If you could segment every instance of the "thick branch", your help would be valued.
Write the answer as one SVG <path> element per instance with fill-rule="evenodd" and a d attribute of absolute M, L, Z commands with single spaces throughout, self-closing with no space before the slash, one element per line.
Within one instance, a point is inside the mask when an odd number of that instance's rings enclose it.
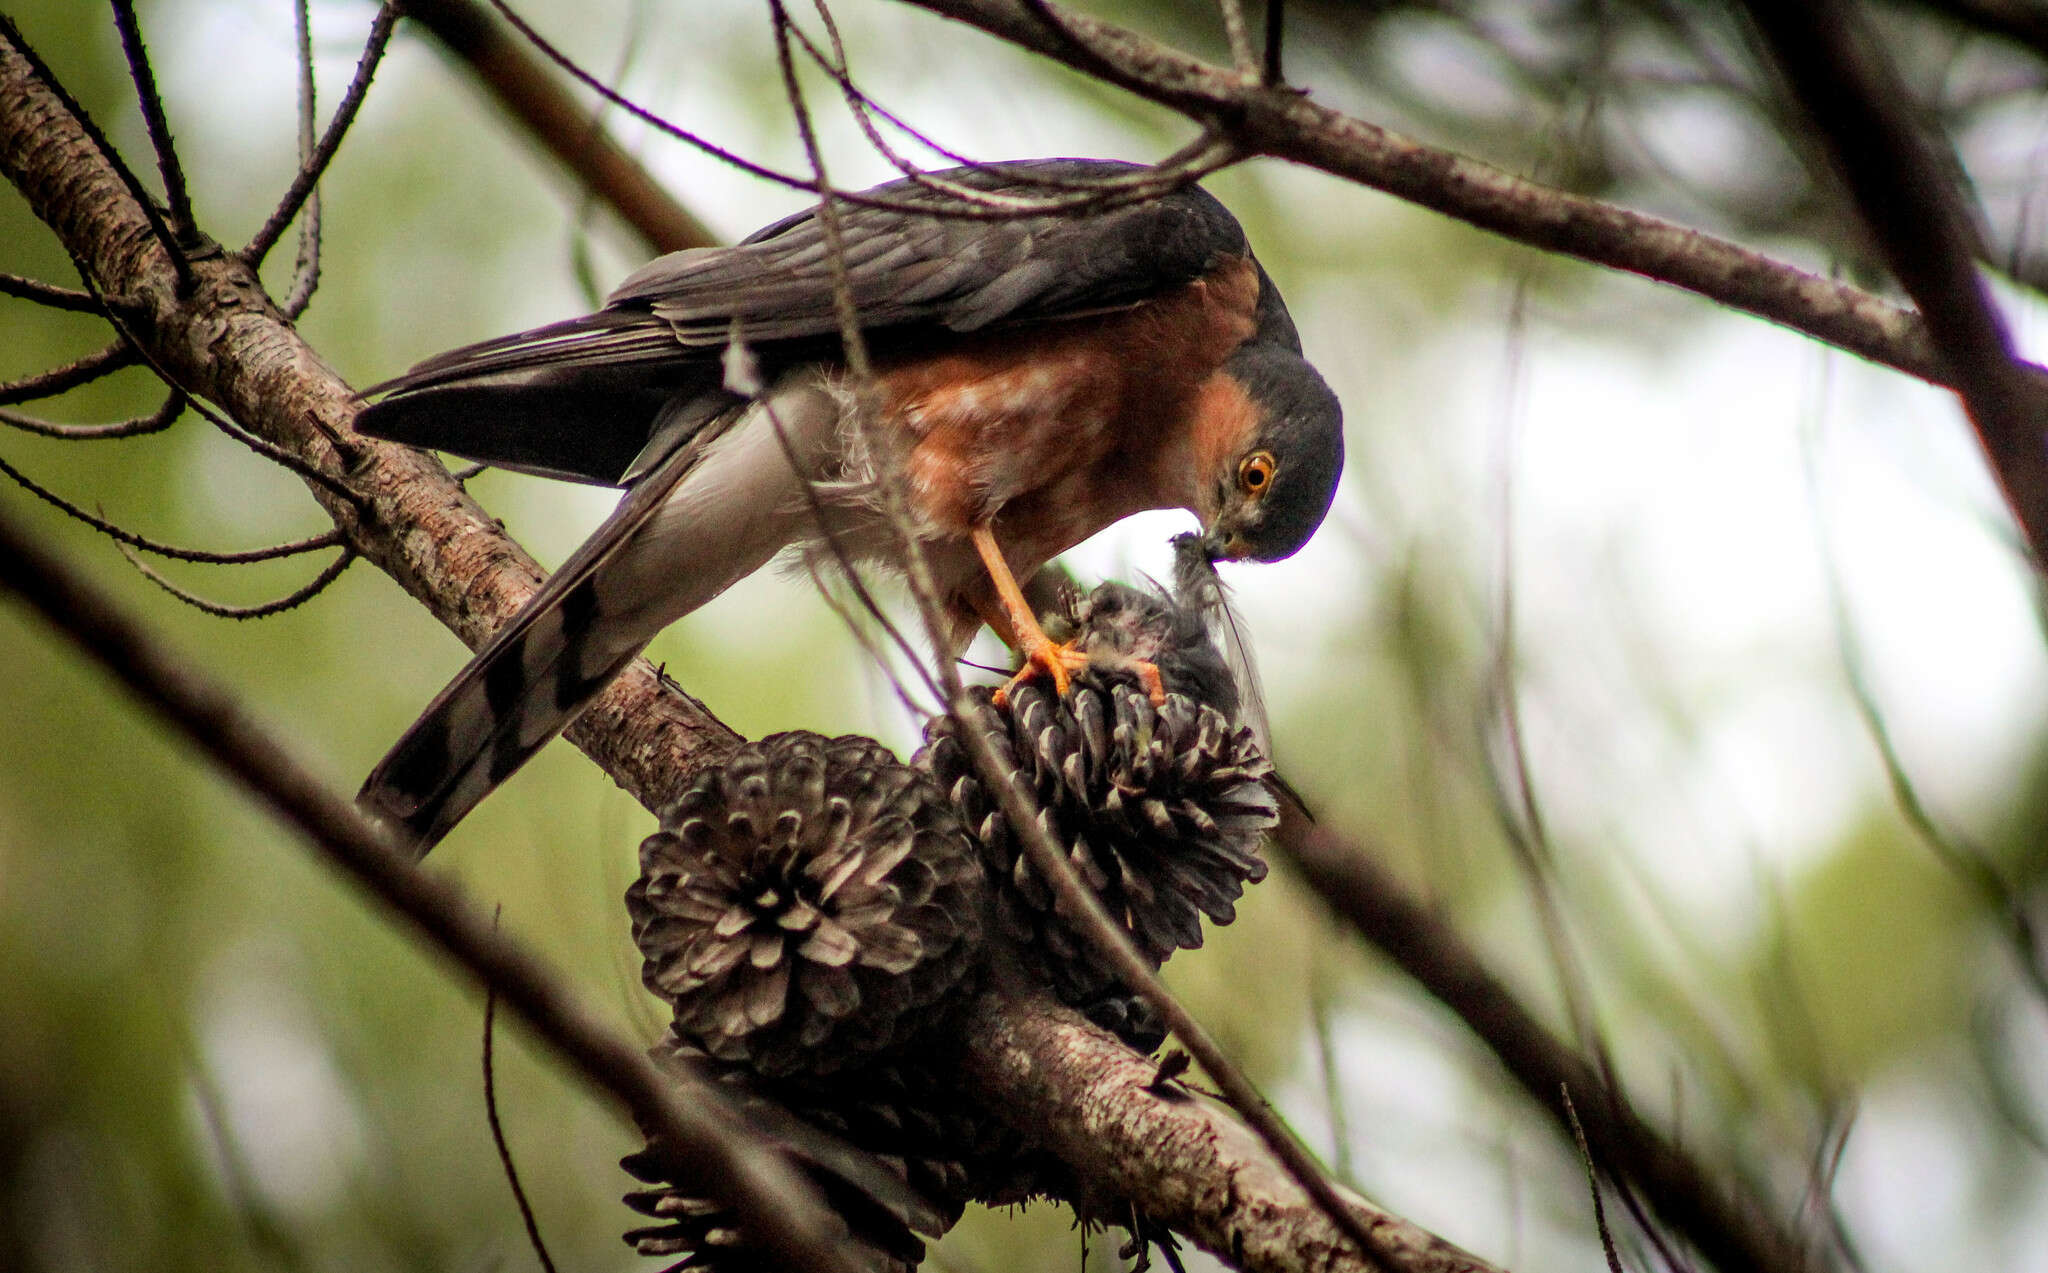
<path fill-rule="evenodd" d="M 962 1026 L 965 1077 L 990 1097 L 989 1108 L 1070 1166 L 1107 1197 L 1122 1199 L 1239 1268 L 1264 1273 L 1356 1273 L 1378 1269 L 1403 1273 L 1498 1273 L 1497 1267 L 1355 1197 L 1346 1199 L 1385 1264 L 1370 1263 L 1244 1124 L 1223 1104 L 1171 1083 L 1155 1086 L 1160 1067 L 1049 999 L 999 991 L 983 996 Z"/>
<path fill-rule="evenodd" d="M 335 866 L 407 920 L 419 936 L 498 993 L 560 1059 L 594 1085 L 618 1098 L 627 1111 L 690 1151 L 683 1160 L 697 1177 L 690 1183 L 732 1204 L 756 1235 L 799 1268 L 838 1268 L 833 1223 L 815 1193 L 787 1163 L 752 1139 L 717 1092 L 691 1077 L 658 1071 L 639 1048 L 584 1010 L 572 991 L 452 886 L 421 870 L 371 828 L 348 801 L 328 791 L 224 691 L 193 671 L 193 661 L 160 645 L 98 590 L 88 585 L 6 518 L 0 518 L 0 588 L 15 593 L 125 685 L 149 710 L 255 795 Z"/>
<path fill-rule="evenodd" d="M 973 26 L 1197 118 L 1222 124 L 1228 137 L 1250 151 L 1291 160 L 1358 182 L 1527 245 L 1650 278 L 1776 323 L 1924 380 L 1953 384 L 1917 315 L 1871 293 L 1807 272 L 1726 240 L 1625 208 L 1526 181 L 1478 161 L 1425 145 L 1310 101 L 1287 88 L 1265 88 L 1121 28 L 1032 0 L 906 0 L 920 7 Z M 1039 12 L 1058 13 L 1059 27 L 1049 25 Z"/>
<path fill-rule="evenodd" d="M 1639 1116 L 1593 1065 L 1543 1024 L 1448 923 L 1379 865 L 1370 851 L 1303 817 L 1289 802 L 1283 802 L 1284 822 L 1274 841 L 1291 865 L 1338 917 L 1463 1020 L 1520 1087 L 1555 1120 L 1562 1134 L 1572 1136 L 1566 1093 L 1575 1107 L 1596 1167 L 1637 1190 L 1661 1219 L 1720 1269 L 1792 1271 L 1826 1267 L 1821 1255 L 1779 1225 L 1755 1198 L 1731 1187 Z"/>

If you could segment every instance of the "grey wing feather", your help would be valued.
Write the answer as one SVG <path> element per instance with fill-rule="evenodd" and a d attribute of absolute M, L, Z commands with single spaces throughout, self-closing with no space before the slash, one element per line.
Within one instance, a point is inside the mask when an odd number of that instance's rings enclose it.
<path fill-rule="evenodd" d="M 1190 282 L 1226 258 L 1248 252 L 1241 228 L 1223 207 L 1198 187 L 1093 215 L 1059 214 L 991 221 L 942 216 L 943 197 L 901 181 L 877 188 L 875 195 L 936 205 L 931 213 L 848 204 L 839 209 L 847 282 L 866 330 L 925 323 L 965 332 L 995 323 L 1052 319 L 1140 301 Z M 645 306 L 669 323 L 685 347 L 717 346 L 737 321 L 749 340 L 762 343 L 832 336 L 837 330 L 832 267 L 823 223 L 803 213 L 734 248 L 682 252 L 658 259 L 626 279 L 607 301 L 610 307 Z M 1130 166 L 1096 161 L 1064 160 L 994 169 L 956 170 L 940 175 L 1001 194 L 1042 193 L 1041 187 L 1011 178 L 1018 169 L 1075 179 L 1119 174 Z"/>
<path fill-rule="evenodd" d="M 823 225 L 808 212 L 784 220 L 736 247 L 690 250 L 658 258 L 624 281 L 599 313 L 453 350 L 379 387 L 390 396 L 363 411 L 357 426 L 366 434 L 556 476 L 618 485 L 652 434 L 655 417 L 669 398 L 721 395 L 718 358 L 737 331 L 771 367 L 834 356 L 839 329 L 834 268 Z M 1223 206 L 1197 188 L 1092 215 L 1052 215 L 986 222 L 939 215 L 947 197 L 898 181 L 872 192 L 935 211 L 853 205 L 840 207 L 845 276 L 863 327 L 870 332 L 972 332 L 1000 324 L 1058 320 L 1125 307 L 1192 282 L 1226 258 L 1248 252 L 1241 229 Z M 1127 173 L 1132 166 L 1101 161 L 1055 160 L 936 174 L 999 193 L 1043 193 L 1045 181 L 1089 181 Z"/>

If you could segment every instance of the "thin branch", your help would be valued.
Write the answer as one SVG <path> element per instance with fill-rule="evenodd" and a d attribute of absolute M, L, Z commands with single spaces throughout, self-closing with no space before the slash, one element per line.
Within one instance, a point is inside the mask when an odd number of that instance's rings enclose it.
<path fill-rule="evenodd" d="M 1720 1176 L 1641 1118 L 1621 1091 L 1604 1081 L 1598 1069 L 1548 1029 L 1448 923 L 1395 879 L 1366 848 L 1308 820 L 1296 803 L 1282 800 L 1283 822 L 1272 842 L 1333 913 L 1459 1017 L 1499 1061 L 1506 1073 L 1570 1135 L 1569 1120 L 1559 1096 L 1566 1089 L 1599 1099 L 1578 1112 L 1598 1164 L 1613 1178 L 1633 1182 L 1656 1215 L 1719 1269 L 1794 1273 L 1827 1268 L 1827 1262 L 1794 1232 L 1784 1228 L 1764 1201 L 1745 1192 L 1740 1181 Z"/>
<path fill-rule="evenodd" d="M 1275 88 L 1284 84 L 1283 60 L 1285 0 L 1266 0 L 1264 50 L 1261 71 L 1262 85 Z"/>
<path fill-rule="evenodd" d="M 787 29 L 812 61 L 838 84 L 854 119 L 872 147 L 913 184 L 967 207 L 997 215 L 1039 215 L 1047 209 L 1075 211 L 1111 206 L 1133 197 L 1157 197 L 1239 160 L 1242 156 L 1207 127 L 1192 141 L 1142 172 L 1102 177 L 1060 176 L 982 162 L 946 147 L 878 103 L 854 82 L 840 31 L 826 0 L 813 1 L 832 48 L 828 54 L 793 20 Z M 877 117 L 930 152 L 958 165 L 1002 171 L 1010 183 L 1084 197 L 1055 205 L 1024 197 L 994 194 L 922 170 L 889 144 L 874 121 Z M 862 192 L 834 191 L 840 199 L 872 205 L 910 207 L 898 201 L 872 201 Z M 946 215 L 950 209 L 943 205 L 919 210 Z"/>
<path fill-rule="evenodd" d="M 1561 1087 L 1559 1095 L 1584 1168 L 1594 1212 L 1595 1225 L 1609 1273 L 1625 1273 L 1607 1219 L 1600 1186 L 1600 1176 L 1568 1088 Z"/>
<path fill-rule="evenodd" d="M 337 478 L 288 450 L 257 435 L 229 418 L 210 409 L 195 399 L 188 403 L 195 411 L 221 431 L 251 450 L 299 476 L 304 480 L 322 487 L 335 497 L 361 510 L 364 506 L 364 497 Z"/>
<path fill-rule="evenodd" d="M 11 273 L 0 272 L 0 294 L 29 300 L 46 307 L 61 310 L 97 314 L 103 312 L 99 301 L 88 292 L 61 287 Z"/>
<path fill-rule="evenodd" d="M 449 52 L 464 62 L 498 101 L 585 188 L 608 205 L 653 248 L 661 253 L 716 244 L 717 237 L 682 205 L 604 131 L 593 128 L 591 112 L 572 97 L 545 66 L 522 47 L 484 5 L 471 0 L 407 0 L 406 15 L 426 28 Z"/>
<path fill-rule="evenodd" d="M 343 539 L 339 531 L 330 531 L 304 539 L 258 549 L 221 552 L 184 548 L 149 539 L 85 510 L 31 479 L 4 459 L 0 459 L 0 473 L 41 500 L 120 543 L 167 558 L 206 564 L 247 564 L 284 558 L 341 544 Z"/>
<path fill-rule="evenodd" d="M 178 255 L 176 248 L 190 242 L 197 230 L 188 189 L 138 23 L 133 0 L 111 0 L 115 22 L 165 190 L 171 228 L 178 234 L 178 243 L 165 245 Z"/>
<path fill-rule="evenodd" d="M 55 396 L 96 380 L 138 362 L 138 354 L 127 341 L 118 340 L 112 344 L 64 365 L 12 382 L 0 382 L 0 405 L 8 405 Z"/>
<path fill-rule="evenodd" d="M 1189 159 L 1172 170 L 1158 168 L 1089 184 L 1085 192 L 1056 198 L 1031 199 L 976 190 L 924 174 L 913 175 L 918 184 L 951 196 L 951 202 L 914 201 L 834 188 L 829 192 L 839 201 L 860 206 L 966 219 L 1004 220 L 1086 210 L 1101 210 L 1156 198 L 1238 158 L 1237 150 L 1212 137 L 1206 137 L 1201 164 Z M 575 62 L 511 9 L 506 0 L 489 0 L 500 15 L 549 60 L 604 99 L 663 133 L 748 174 L 797 190 L 815 193 L 817 181 L 767 167 L 678 125 L 617 92 Z"/>
<path fill-rule="evenodd" d="M 1227 135 L 1247 152 L 1291 160 L 1376 189 L 1527 245 L 1653 279 L 1797 331 L 1922 379 L 1946 385 L 1949 374 L 1916 314 L 1862 290 L 1813 274 L 1728 241 L 1665 220 L 1521 179 L 1480 162 L 1400 136 L 1281 88 L 1247 88 L 1232 74 L 1100 20 L 1061 12 L 1044 0 L 903 0 L 1080 69 L 1100 68 L 1108 82 L 1200 120 L 1229 119 Z M 1040 19 L 1054 14 L 1062 31 L 1087 38 L 1088 59 Z"/>
<path fill-rule="evenodd" d="M 1868 662 L 1853 622 L 1838 563 L 1829 551 L 1825 567 L 1838 656 L 1856 713 L 1875 749 L 1900 816 L 1938 863 L 1977 896 L 1981 904 L 1995 915 L 2023 980 L 2040 1005 L 2048 1006 L 2048 961 L 2023 892 L 2009 879 L 1990 854 L 1964 836 L 1946 829 L 1928 808 L 1898 751 L 1869 673 Z"/>
<path fill-rule="evenodd" d="M 318 144 L 307 157 L 274 211 L 240 254 L 252 267 L 260 264 L 311 195 L 353 123 L 386 50 L 398 16 L 397 7 L 387 1 L 377 13 L 352 80 Z"/>
<path fill-rule="evenodd" d="M 496 987 L 487 988 L 482 1033 L 482 1069 L 484 1098 L 489 1128 L 505 1177 L 519 1211 L 528 1240 L 544 1273 L 556 1273 L 556 1267 L 540 1232 L 535 1214 L 519 1176 L 500 1119 L 496 1090 L 494 1052 L 494 1031 L 497 997 Z"/>
<path fill-rule="evenodd" d="M 173 425 L 189 404 L 181 392 L 172 389 L 158 409 L 145 416 L 101 424 L 72 424 L 45 420 L 21 413 L 0 409 L 0 424 L 35 435 L 71 441 L 108 440 L 150 435 L 164 431 Z"/>
<path fill-rule="evenodd" d="M 1317 1163 L 1197 1020 L 1174 998 L 1040 824 L 1017 774 L 1004 765 L 978 722 L 952 663 L 940 658 L 936 669 L 955 730 L 1033 865 L 1051 884 L 1061 911 L 1126 983 L 1150 1004 L 1297 1183 L 1363 1256 L 1386 1262 L 1380 1243 L 1346 1204 Z M 848 281 L 836 202 L 795 67 L 784 0 L 769 0 L 783 82 L 812 171 L 848 374 L 858 392 L 864 392 L 873 380 L 860 320 Z M 875 467 L 882 506 L 897 536 L 914 597 L 934 648 L 944 648 L 945 638 L 936 589 L 922 545 L 914 533 L 899 458 L 872 427 L 864 410 L 855 416 Z"/>
<path fill-rule="evenodd" d="M 1227 45 L 1230 50 L 1233 64 L 1239 74 L 1248 78 L 1256 74 L 1261 66 L 1253 47 L 1241 0 L 1216 0 L 1225 31 Z"/>
<path fill-rule="evenodd" d="M 2048 563 L 2048 393 L 2036 368 L 2018 360 L 2009 330 L 1977 271 L 1980 239 L 1951 177 L 1955 164 L 1945 161 L 1906 110 L 1907 96 L 1881 51 L 1849 7 L 1836 0 L 1814 0 L 1794 5 L 1746 0 L 1746 8 L 1797 99 L 1808 113 L 1888 267 L 1921 309 L 1929 341 L 1950 372 L 1948 381 L 1961 397 L 2000 485 L 2033 551 L 2035 569 Z"/>
<path fill-rule="evenodd" d="M 298 117 L 300 173 L 313 168 L 317 93 L 311 30 L 310 0 L 295 0 L 294 18 L 299 76 Z M 317 182 L 308 187 L 300 223 L 299 248 L 291 287 L 282 309 L 294 319 L 304 311 L 318 285 L 321 243 L 321 199 Z M 380 9 L 376 20 L 384 19 L 385 10 Z M 377 39 L 373 28 L 372 43 Z"/>
<path fill-rule="evenodd" d="M 358 557 L 352 548 L 344 547 L 342 552 L 305 585 L 273 601 L 246 606 L 214 601 L 185 589 L 142 561 L 128 545 L 117 543 L 117 547 L 129 564 L 148 580 L 179 601 L 212 617 L 239 620 L 261 619 L 291 610 L 317 597 L 339 578 Z"/>
<path fill-rule="evenodd" d="M 116 679 L 163 724 L 196 748 L 321 854 L 322 859 L 409 923 L 414 933 L 477 981 L 496 990 L 557 1058 L 682 1149 L 676 1161 L 689 1172 L 689 1186 L 736 1208 L 751 1234 L 794 1267 L 823 1270 L 847 1267 L 832 1241 L 832 1227 L 814 1193 L 783 1160 L 746 1135 L 722 1096 L 693 1075 L 659 1072 L 634 1044 L 612 1032 L 581 1006 L 574 992 L 522 946 L 503 935 L 449 883 L 422 871 L 364 821 L 351 803 L 328 791 L 223 689 L 197 674 L 194 660 L 165 648 L 110 600 L 50 555 L 6 515 L 0 515 L 0 587 L 13 593 Z"/>

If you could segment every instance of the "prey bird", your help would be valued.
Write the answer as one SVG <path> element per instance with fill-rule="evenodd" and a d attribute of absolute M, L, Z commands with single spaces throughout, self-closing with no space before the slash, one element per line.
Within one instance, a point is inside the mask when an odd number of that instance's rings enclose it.
<path fill-rule="evenodd" d="M 896 207 L 841 202 L 838 269 L 815 209 L 769 225 L 737 246 L 664 255 L 628 277 L 596 313 L 440 354 L 377 389 L 355 426 L 365 434 L 542 475 L 625 487 L 620 506 L 474 657 L 370 774 L 359 800 L 425 849 L 579 713 L 659 631 L 791 547 L 899 566 L 900 542 L 876 495 L 878 439 L 900 464 L 912 526 L 932 570 L 949 628 L 941 657 L 955 657 L 984 622 L 1060 689 L 1086 656 L 1047 639 L 1016 581 L 1127 514 L 1163 507 L 1193 511 L 1209 558 L 1273 561 L 1298 551 L 1326 515 L 1342 468 L 1341 408 L 1303 352 L 1285 304 L 1224 205 L 1195 185 L 1125 207 L 988 220 L 945 215 L 959 199 L 903 179 L 868 192 Z M 1055 158 L 936 173 L 989 194 L 1032 196 L 1130 174 L 1132 164 Z M 855 384 L 842 347 L 835 278 L 843 279 L 872 360 L 872 381 Z M 726 366 L 742 351 L 758 367 L 758 384 L 740 384 Z"/>

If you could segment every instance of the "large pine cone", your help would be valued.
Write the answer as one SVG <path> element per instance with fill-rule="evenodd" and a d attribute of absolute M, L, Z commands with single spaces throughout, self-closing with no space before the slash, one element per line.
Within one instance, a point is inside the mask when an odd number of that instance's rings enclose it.
<path fill-rule="evenodd" d="M 1155 967 L 1177 950 L 1202 945 L 1202 918 L 1230 923 L 1244 886 L 1266 875 L 1258 840 L 1278 815 L 1266 780 L 1271 771 L 1249 728 L 1237 727 L 1217 704 L 1235 707 L 1235 691 L 1204 631 L 1168 601 L 1118 585 L 1103 585 L 1079 609 L 1077 640 L 1094 658 L 1064 699 L 1035 682 L 1017 687 L 1000 709 L 986 690 L 973 692 L 976 713 L 1002 761 L 1017 772 L 1039 809 L 1038 821 Z M 1155 1047 L 1164 1034 L 1144 1004 L 1131 997 L 1083 938 L 1057 917 L 1051 888 L 1027 859 L 946 717 L 927 727 L 927 745 L 914 760 L 938 778 L 974 833 L 998 883 L 996 911 L 1005 933 L 1045 975 L 1060 998 L 1141 1049 Z M 1155 708 L 1129 666 L 1135 657 L 1157 664 L 1168 692 L 1164 706 Z"/>
<path fill-rule="evenodd" d="M 642 876 L 626 893 L 635 939 L 644 955 L 643 980 L 673 1007 L 676 1032 L 720 1061 L 744 1062 L 758 1074 L 824 1073 L 899 1045 L 912 1031 L 930 1024 L 936 1004 L 978 967 L 988 887 L 981 865 L 956 813 L 933 783 L 871 740 L 797 732 L 775 735 L 744 747 L 726 764 L 704 770 L 662 816 L 662 829 L 641 845 Z"/>

